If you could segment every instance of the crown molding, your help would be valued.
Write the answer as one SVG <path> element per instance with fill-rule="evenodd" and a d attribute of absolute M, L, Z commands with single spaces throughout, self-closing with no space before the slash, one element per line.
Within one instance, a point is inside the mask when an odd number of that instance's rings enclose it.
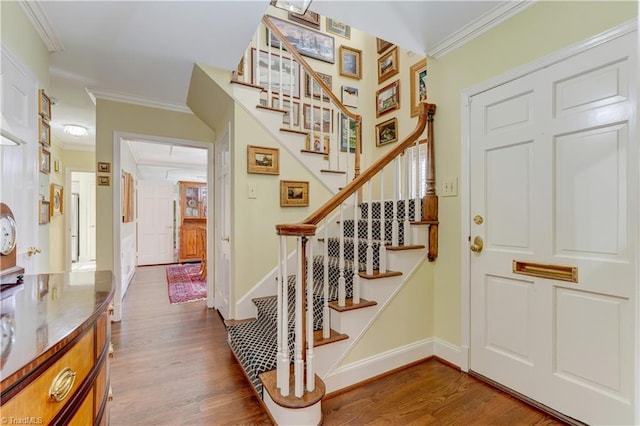
<path fill-rule="evenodd" d="M 85 89 L 95 106 L 97 99 L 100 99 L 125 103 L 133 104 L 142 106 L 167 110 L 184 113 L 192 113 L 191 109 L 182 104 L 146 98 L 133 95 L 95 88 L 87 87 Z"/>
<path fill-rule="evenodd" d="M 18 4 L 27 18 L 30 22 L 35 30 L 39 35 L 49 52 L 50 53 L 62 52 L 64 48 L 45 12 L 37 1 L 18 0 Z"/>
<path fill-rule="evenodd" d="M 534 4 L 538 0 L 523 0 L 519 1 L 507 1 L 474 20 L 450 36 L 443 40 L 427 52 L 427 56 L 437 59 L 451 52 L 496 26 L 501 23 L 523 11 Z"/>

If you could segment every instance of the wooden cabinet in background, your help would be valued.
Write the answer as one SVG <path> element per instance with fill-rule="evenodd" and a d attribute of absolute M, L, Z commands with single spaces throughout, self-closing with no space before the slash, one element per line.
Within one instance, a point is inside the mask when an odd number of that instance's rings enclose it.
<path fill-rule="evenodd" d="M 206 183 L 194 182 L 180 181 L 180 209 L 181 213 L 180 236 L 180 245 L 179 262 L 200 261 L 206 254 L 206 239 L 202 236 L 207 234 L 201 230 L 206 230 L 207 208 L 207 204 L 208 192 Z"/>

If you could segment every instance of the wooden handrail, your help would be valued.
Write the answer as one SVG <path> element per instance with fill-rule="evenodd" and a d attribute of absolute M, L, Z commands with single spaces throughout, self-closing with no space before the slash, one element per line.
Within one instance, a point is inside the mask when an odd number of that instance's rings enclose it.
<path fill-rule="evenodd" d="M 369 167 L 359 176 L 352 181 L 317 210 L 303 221 L 297 224 L 286 224 L 276 225 L 277 235 L 315 235 L 315 228 L 318 223 L 328 215 L 372 178 L 406 149 L 410 147 L 424 132 L 427 122 L 432 123 L 436 108 L 436 104 L 421 103 L 420 108 L 419 119 L 416 127 L 413 132 L 400 142 L 395 148 L 379 159 Z M 430 125 L 428 139 L 433 138 L 432 126 Z"/>
<path fill-rule="evenodd" d="M 306 71 L 320 87 L 325 94 L 330 98 L 333 104 L 337 106 L 342 113 L 351 119 L 356 121 L 356 138 L 354 170 L 354 176 L 358 178 L 360 170 L 360 159 L 361 133 L 362 117 L 349 111 L 332 91 L 297 50 L 287 39 L 278 28 L 268 15 L 263 15 L 263 22 L 270 31 L 275 34 L 276 38 L 284 45 L 286 49 Z"/>

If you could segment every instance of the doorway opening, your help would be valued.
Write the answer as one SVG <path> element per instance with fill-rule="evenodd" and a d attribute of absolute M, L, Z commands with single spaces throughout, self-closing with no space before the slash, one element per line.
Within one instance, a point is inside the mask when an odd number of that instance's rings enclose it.
<path fill-rule="evenodd" d="M 71 171 L 70 179 L 71 183 L 70 216 L 70 223 L 68 228 L 70 232 L 69 262 L 71 271 L 92 271 L 96 269 L 96 178 L 94 172 L 76 171 Z"/>

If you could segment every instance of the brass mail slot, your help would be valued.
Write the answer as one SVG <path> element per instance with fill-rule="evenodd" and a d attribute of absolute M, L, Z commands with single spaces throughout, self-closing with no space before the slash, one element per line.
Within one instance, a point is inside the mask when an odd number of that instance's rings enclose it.
<path fill-rule="evenodd" d="M 578 283 L 578 268 L 570 266 L 562 265 L 545 264 L 512 260 L 512 268 L 514 273 L 533 276 L 543 278 L 559 280 Z"/>

